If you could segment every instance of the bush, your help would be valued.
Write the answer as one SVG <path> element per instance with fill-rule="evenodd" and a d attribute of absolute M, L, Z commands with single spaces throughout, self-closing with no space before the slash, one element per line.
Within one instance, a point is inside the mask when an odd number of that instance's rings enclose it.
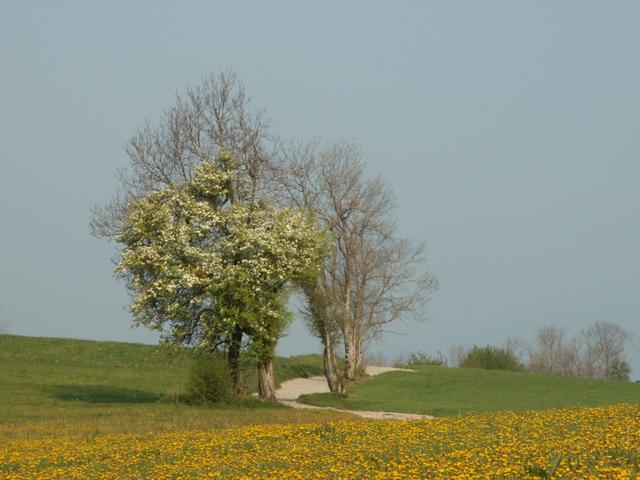
<path fill-rule="evenodd" d="M 391 364 L 394 367 L 399 367 L 403 368 L 422 365 L 437 366 L 447 367 L 448 363 L 446 358 L 439 350 L 436 355 L 429 354 L 421 351 L 417 351 L 407 354 L 401 353 L 396 356 Z"/>
<path fill-rule="evenodd" d="M 626 361 L 618 359 L 615 359 L 609 368 L 608 374 L 608 378 L 614 380 L 629 381 L 629 378 L 631 371 L 630 367 Z"/>
<path fill-rule="evenodd" d="M 435 356 L 421 351 L 415 352 L 410 352 L 407 363 L 408 366 L 420 365 L 443 366 L 447 366 L 447 361 L 439 351 Z"/>
<path fill-rule="evenodd" d="M 477 346 L 473 346 L 473 348 L 466 353 L 460 364 L 461 367 L 470 368 L 479 368 L 493 370 L 502 370 L 517 371 L 522 370 L 522 367 L 513 353 L 509 350 L 497 347 L 489 346 L 481 347 Z"/>
<path fill-rule="evenodd" d="M 230 372 L 226 360 L 220 356 L 213 354 L 202 354 L 198 356 L 190 374 L 187 388 L 192 402 L 204 404 L 216 403 L 231 397 L 233 390 L 233 384 Z"/>

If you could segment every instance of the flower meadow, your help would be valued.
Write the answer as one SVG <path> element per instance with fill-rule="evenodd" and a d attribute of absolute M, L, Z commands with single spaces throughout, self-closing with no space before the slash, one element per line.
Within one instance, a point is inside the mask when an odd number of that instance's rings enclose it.
<path fill-rule="evenodd" d="M 119 479 L 126 478 L 181 479 L 199 478 L 348 479 L 377 478 L 500 479 L 543 478 L 636 479 L 640 457 L 640 405 L 622 405 L 605 407 L 538 411 L 520 413 L 505 412 L 467 415 L 415 422 L 354 420 L 292 425 L 258 425 L 214 431 L 105 435 L 89 439 L 47 437 L 35 440 L 16 440 L 0 445 L 0 479 Z"/>

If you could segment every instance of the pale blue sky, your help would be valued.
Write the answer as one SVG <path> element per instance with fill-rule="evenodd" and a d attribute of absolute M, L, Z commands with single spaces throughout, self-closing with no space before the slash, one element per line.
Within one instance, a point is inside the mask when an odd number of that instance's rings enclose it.
<path fill-rule="evenodd" d="M 615 322 L 640 335 L 640 28 L 640 3 L 632 1 L 303 2 L 76 2 L 0 2 L 0 313 L 17 334 L 150 342 L 156 337 L 145 330 L 131 330 L 124 286 L 111 277 L 113 245 L 89 236 L 89 207 L 107 201 L 116 188 L 115 170 L 126 163 L 123 147 L 133 129 L 147 118 L 153 121 L 172 103 L 175 92 L 197 84 L 207 73 L 234 69 L 257 105 L 266 107 L 276 132 L 286 137 L 354 138 L 361 142 L 372 172 L 384 174 L 393 184 L 400 204 L 398 222 L 401 232 L 427 244 L 431 270 L 441 279 L 441 289 L 429 308 L 430 323 L 398 325 L 393 330 L 410 335 L 387 335 L 385 343 L 374 348 L 394 356 L 397 352 L 446 350 L 454 344 L 496 343 L 513 334 L 527 338 L 542 324 L 551 323 L 575 332 L 597 319 Z M 285 355 L 319 349 L 297 323 L 278 348 Z M 635 351 L 633 363 L 636 378 L 640 369 L 640 355 Z"/>

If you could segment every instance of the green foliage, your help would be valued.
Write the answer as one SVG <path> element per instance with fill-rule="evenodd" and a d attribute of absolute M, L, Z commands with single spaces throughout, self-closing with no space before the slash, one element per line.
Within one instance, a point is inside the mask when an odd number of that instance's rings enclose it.
<path fill-rule="evenodd" d="M 464 368 L 477 368 L 491 370 L 497 370 L 518 371 L 522 370 L 522 366 L 512 352 L 506 349 L 487 345 L 484 347 L 475 346 L 465 354 L 460 366 Z"/>
<path fill-rule="evenodd" d="M 423 365 L 442 366 L 446 366 L 447 364 L 446 360 L 440 354 L 435 356 L 421 351 L 411 352 L 408 357 L 407 364 L 409 366 Z"/>
<path fill-rule="evenodd" d="M 226 361 L 221 355 L 206 353 L 202 353 L 197 357 L 190 373 L 187 387 L 190 400 L 195 403 L 204 404 L 218 403 L 231 397 L 233 390 L 233 383 L 229 369 Z"/>
<path fill-rule="evenodd" d="M 624 360 L 616 359 L 611 364 L 608 371 L 607 378 L 612 380 L 629 381 L 630 377 L 631 369 L 628 363 Z"/>
<path fill-rule="evenodd" d="M 302 397 L 305 403 L 349 409 L 421 413 L 439 416 L 471 412 L 510 410 L 519 411 L 586 406 L 601 406 L 619 403 L 637 403 L 640 396 L 640 384 L 506 371 L 458 368 L 448 368 L 416 365 L 413 372 L 390 372 L 372 378 L 349 389 L 346 396 L 331 394 L 315 394 Z"/>
<path fill-rule="evenodd" d="M 117 239 L 124 247 L 116 270 L 125 280 L 134 297 L 131 307 L 135 324 L 161 331 L 168 342 L 176 344 L 190 344 L 208 350 L 222 342 L 227 342 L 238 329 L 248 336 L 259 357 L 272 358 L 277 341 L 290 319 L 287 309 L 288 285 L 318 273 L 323 258 L 328 249 L 328 239 L 316 226 L 315 220 L 306 213 L 287 209 L 279 210 L 265 204 L 239 200 L 245 197 L 241 191 L 246 181 L 246 173 L 228 152 L 221 152 L 214 161 L 202 163 L 197 167 L 192 180 L 176 186 L 156 191 L 130 205 L 122 225 L 122 233 Z"/>

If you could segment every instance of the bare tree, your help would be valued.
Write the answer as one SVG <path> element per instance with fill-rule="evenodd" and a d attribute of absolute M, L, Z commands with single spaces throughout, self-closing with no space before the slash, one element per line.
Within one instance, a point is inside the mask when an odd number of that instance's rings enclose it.
<path fill-rule="evenodd" d="M 583 337 L 585 341 L 586 353 L 585 362 L 589 376 L 597 378 L 609 379 L 619 377 L 621 371 L 628 370 L 628 364 L 625 354 L 626 349 L 630 339 L 630 334 L 623 328 L 615 324 L 605 321 L 602 321 L 591 324 L 583 333 Z"/>
<path fill-rule="evenodd" d="M 325 365 L 335 359 L 336 337 L 338 331 L 345 358 L 344 378 L 349 380 L 354 378 L 361 365 L 366 343 L 380 335 L 385 325 L 402 318 L 419 318 L 431 292 L 438 286 L 435 278 L 424 270 L 424 247 L 395 236 L 396 226 L 393 220 L 396 203 L 389 184 L 381 177 L 371 177 L 367 174 L 360 149 L 354 142 L 341 141 L 328 146 L 315 142 L 290 144 L 281 151 L 282 160 L 274 171 L 273 181 L 285 204 L 313 211 L 334 240 L 334 250 L 316 284 L 305 288 L 313 331 L 323 342 L 325 353 Z M 325 371 L 330 388 L 335 392 L 342 380 L 332 373 L 337 371 L 335 364 Z"/>
<path fill-rule="evenodd" d="M 582 376 L 586 376 L 583 358 L 583 347 L 575 337 L 561 343 L 557 358 L 558 362 L 555 373 L 565 376 L 571 376 L 575 377 Z"/>
<path fill-rule="evenodd" d="M 533 372 L 606 379 L 627 379 L 630 371 L 625 352 L 630 337 L 629 333 L 620 326 L 607 322 L 596 322 L 583 331 L 581 337 L 577 338 L 566 339 L 564 330 L 553 326 L 546 326 L 538 329 L 535 342 L 529 349 L 529 369 Z"/>
<path fill-rule="evenodd" d="M 561 374 L 562 353 L 564 345 L 565 330 L 554 326 L 543 326 L 537 330 L 534 344 L 530 347 L 528 352 L 529 358 L 529 368 L 532 372 L 551 374 Z"/>

